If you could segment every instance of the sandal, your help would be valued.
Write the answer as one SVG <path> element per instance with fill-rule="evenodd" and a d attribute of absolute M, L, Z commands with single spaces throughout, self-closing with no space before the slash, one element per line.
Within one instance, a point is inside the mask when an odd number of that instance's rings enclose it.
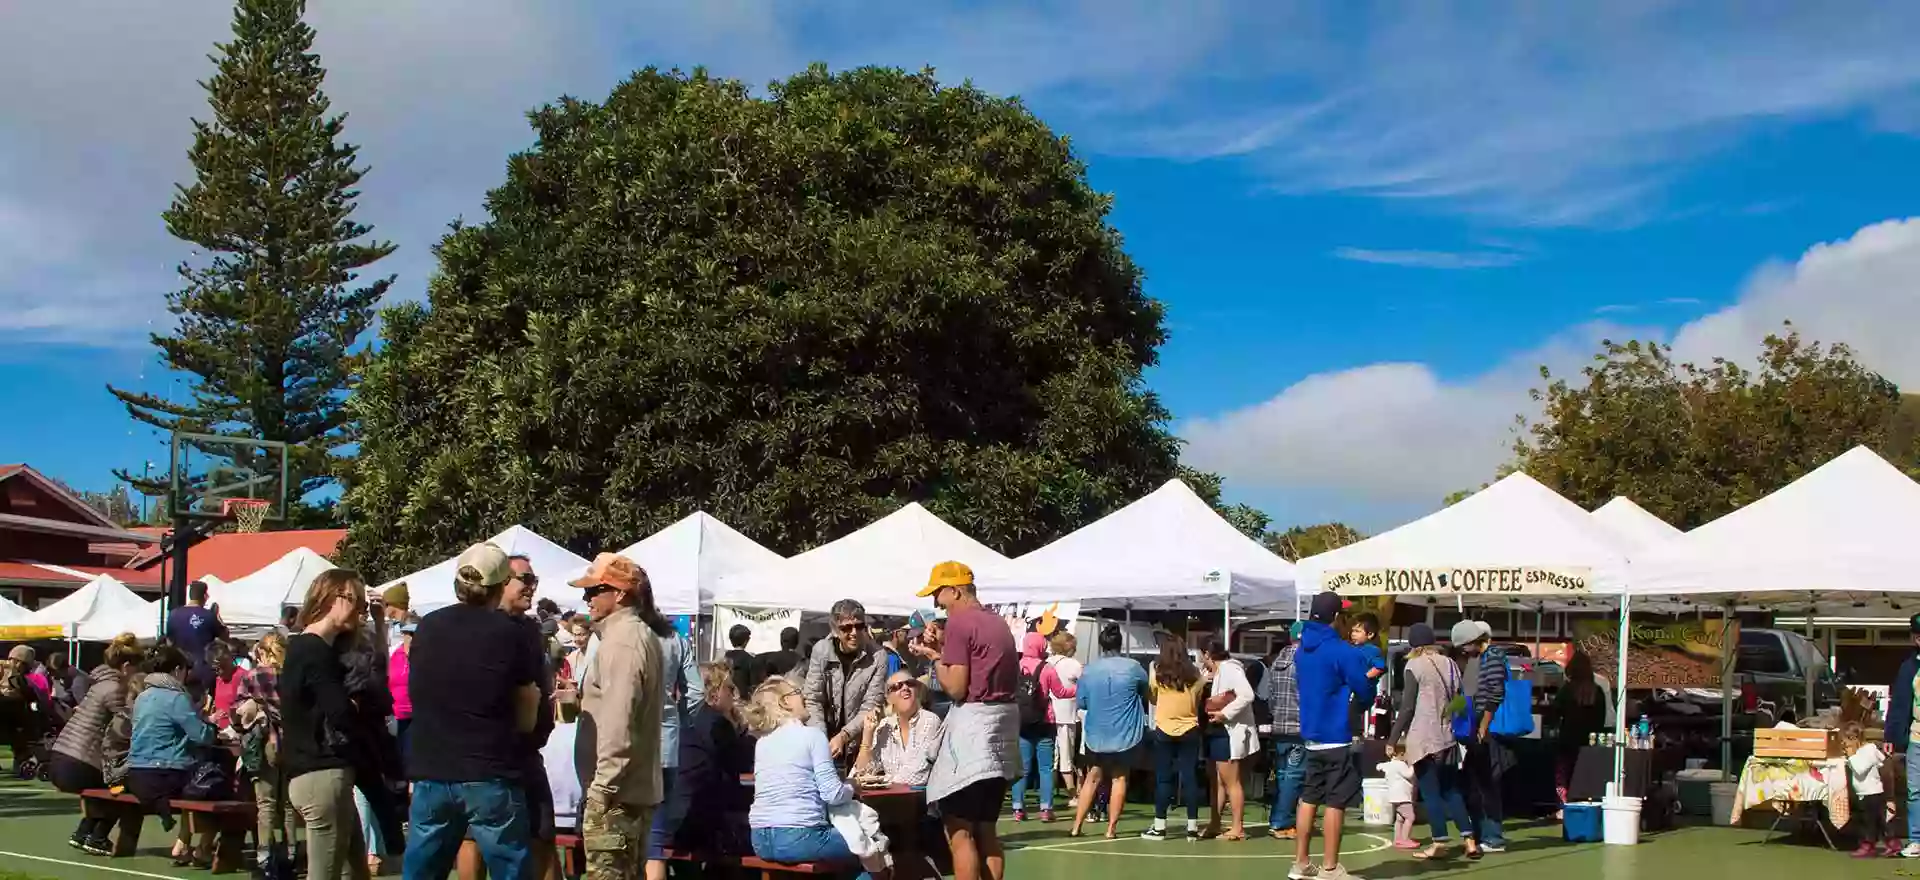
<path fill-rule="evenodd" d="M 1433 861 L 1445 859 L 1448 854 L 1446 848 L 1439 844 L 1434 844 L 1423 850 L 1411 855 L 1413 859 L 1421 861 Z"/>
<path fill-rule="evenodd" d="M 1485 853 L 1483 849 L 1477 845 L 1472 845 L 1466 852 L 1466 858 L 1471 861 L 1478 861 L 1482 859 Z"/>
<path fill-rule="evenodd" d="M 1247 836 L 1243 830 L 1235 830 L 1220 834 L 1217 839 L 1225 841 L 1243 841 L 1247 840 Z"/>

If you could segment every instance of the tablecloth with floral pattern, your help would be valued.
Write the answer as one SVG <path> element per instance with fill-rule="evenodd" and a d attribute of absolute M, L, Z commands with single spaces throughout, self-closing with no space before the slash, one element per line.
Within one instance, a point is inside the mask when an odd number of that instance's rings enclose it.
<path fill-rule="evenodd" d="M 1751 757 L 1742 772 L 1732 810 L 1732 823 L 1738 825 L 1745 808 L 1771 806 L 1783 802 L 1817 802 L 1826 804 L 1830 823 L 1837 828 L 1845 827 L 1851 819 L 1849 779 L 1846 760 L 1839 758 L 1817 761 L 1798 759 Z"/>

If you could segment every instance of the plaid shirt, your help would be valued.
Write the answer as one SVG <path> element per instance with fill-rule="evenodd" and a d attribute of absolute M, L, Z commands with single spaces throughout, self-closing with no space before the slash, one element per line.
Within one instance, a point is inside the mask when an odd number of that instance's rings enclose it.
<path fill-rule="evenodd" d="M 1300 731 L 1299 702 L 1294 664 L 1297 646 L 1289 644 L 1276 657 L 1263 684 L 1269 694 L 1269 701 L 1273 716 L 1272 733 L 1276 735 L 1298 736 Z"/>
<path fill-rule="evenodd" d="M 257 667 L 244 673 L 236 691 L 236 705 L 248 699 L 258 700 L 266 709 L 273 720 L 278 721 L 280 704 L 277 670 Z"/>

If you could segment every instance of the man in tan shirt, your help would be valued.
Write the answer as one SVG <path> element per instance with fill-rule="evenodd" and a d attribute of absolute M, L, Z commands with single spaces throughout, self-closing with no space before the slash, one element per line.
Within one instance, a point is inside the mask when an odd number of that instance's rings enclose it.
<path fill-rule="evenodd" d="M 597 630 L 599 645 L 581 685 L 581 711 L 576 741 L 576 765 L 580 769 L 585 800 L 579 819 L 588 880 L 633 880 L 640 875 L 653 814 L 661 801 L 662 655 L 659 643 L 638 613 L 653 604 L 651 586 L 643 569 L 626 557 L 603 552 L 573 585 L 583 589 Z"/>

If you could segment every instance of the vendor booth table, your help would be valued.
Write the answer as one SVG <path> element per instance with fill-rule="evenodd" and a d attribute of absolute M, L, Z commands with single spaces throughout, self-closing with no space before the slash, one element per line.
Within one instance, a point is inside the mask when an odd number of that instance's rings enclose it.
<path fill-rule="evenodd" d="M 1741 773 L 1731 814 L 1733 824 L 1739 824 L 1745 810 L 1752 807 L 1765 807 L 1776 811 L 1778 816 L 1769 831 L 1777 829 L 1781 821 L 1791 818 L 1816 823 L 1830 848 L 1836 848 L 1819 816 L 1819 807 L 1825 806 L 1827 818 L 1835 828 L 1844 828 L 1851 820 L 1850 788 L 1846 758 L 1820 760 L 1750 757 Z"/>

